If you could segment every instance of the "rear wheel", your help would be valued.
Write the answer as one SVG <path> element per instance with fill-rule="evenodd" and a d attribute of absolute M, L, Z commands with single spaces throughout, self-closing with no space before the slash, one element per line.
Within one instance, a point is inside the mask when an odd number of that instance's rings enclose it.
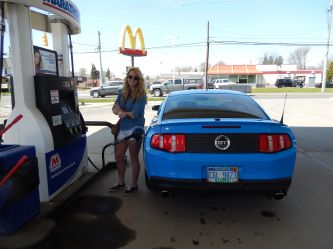
<path fill-rule="evenodd" d="M 156 189 L 154 185 L 149 178 L 146 171 L 145 172 L 145 182 L 148 189 L 154 192 L 156 192 Z"/>
<path fill-rule="evenodd" d="M 156 97 L 162 96 L 162 93 L 160 89 L 154 89 L 153 91 L 153 95 Z"/>
<path fill-rule="evenodd" d="M 94 98 L 98 98 L 100 95 L 98 91 L 93 91 L 93 96 Z"/>

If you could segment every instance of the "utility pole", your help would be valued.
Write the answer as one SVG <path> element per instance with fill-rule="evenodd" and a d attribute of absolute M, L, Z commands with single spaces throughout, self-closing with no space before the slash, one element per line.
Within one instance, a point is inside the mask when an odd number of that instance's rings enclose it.
<path fill-rule="evenodd" d="M 328 11 L 328 36 L 326 50 L 324 61 L 323 69 L 322 86 L 321 92 L 324 92 L 325 90 L 326 85 L 327 71 L 328 56 L 329 52 L 330 40 L 331 26 L 332 18 L 332 14 L 333 0 L 330 0 L 330 3 Z"/>
<path fill-rule="evenodd" d="M 102 64 L 101 49 L 101 43 L 100 36 L 101 34 L 98 30 L 98 41 L 99 39 L 98 48 L 99 53 L 100 65 L 100 76 L 101 82 L 103 85 L 104 81 L 103 71 Z"/>
<path fill-rule="evenodd" d="M 209 56 L 209 47 L 210 43 L 209 38 L 209 22 L 208 20 L 207 31 L 207 43 L 206 58 L 205 73 L 205 89 L 208 89 L 208 72 Z"/>

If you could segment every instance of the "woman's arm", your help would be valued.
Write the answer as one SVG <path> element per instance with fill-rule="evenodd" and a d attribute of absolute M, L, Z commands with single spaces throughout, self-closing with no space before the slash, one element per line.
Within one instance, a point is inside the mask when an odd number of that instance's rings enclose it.
<path fill-rule="evenodd" d="M 127 112 L 122 109 L 119 104 L 120 100 L 120 96 L 122 95 L 118 95 L 118 96 L 112 108 L 113 113 L 116 115 L 118 115 L 118 117 L 122 119 L 123 118 L 127 117 L 132 118 L 134 118 L 133 114 L 131 112 Z"/>
<path fill-rule="evenodd" d="M 134 108 L 133 106 L 132 114 L 133 118 L 135 118 L 144 113 L 145 106 L 147 101 L 146 99 L 146 95 L 142 96 L 139 100 L 134 103 Z"/>

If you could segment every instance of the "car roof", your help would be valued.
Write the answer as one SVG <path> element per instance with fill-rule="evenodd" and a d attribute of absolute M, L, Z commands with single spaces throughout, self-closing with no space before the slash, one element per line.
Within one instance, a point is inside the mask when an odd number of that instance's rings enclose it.
<path fill-rule="evenodd" d="M 195 89 L 191 90 L 184 90 L 171 92 L 168 96 L 176 96 L 183 95 L 200 94 L 218 94 L 216 93 L 223 94 L 228 94 L 241 95 L 245 95 L 244 93 L 237 91 L 228 90 L 224 90 L 208 89 L 209 90 L 203 89 Z"/>

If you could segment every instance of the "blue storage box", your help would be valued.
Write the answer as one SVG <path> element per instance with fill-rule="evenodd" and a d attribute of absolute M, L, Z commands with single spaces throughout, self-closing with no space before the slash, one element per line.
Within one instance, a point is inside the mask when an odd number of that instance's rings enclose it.
<path fill-rule="evenodd" d="M 9 235 L 13 233 L 32 218 L 40 213 L 40 203 L 38 187 L 39 183 L 38 168 L 38 164 L 34 146 L 4 145 L 0 145 L 0 179 L 2 179 L 16 164 L 20 158 L 24 155 L 28 156 L 28 159 L 21 167 L 9 180 L 6 184 L 0 187 L 0 235 Z"/>
<path fill-rule="evenodd" d="M 7 200 L 8 196 L 10 192 L 10 189 L 12 185 L 12 182 L 10 181 L 8 182 L 4 185 L 5 186 L 0 187 L 0 214 L 3 207 L 4 207 Z"/>

